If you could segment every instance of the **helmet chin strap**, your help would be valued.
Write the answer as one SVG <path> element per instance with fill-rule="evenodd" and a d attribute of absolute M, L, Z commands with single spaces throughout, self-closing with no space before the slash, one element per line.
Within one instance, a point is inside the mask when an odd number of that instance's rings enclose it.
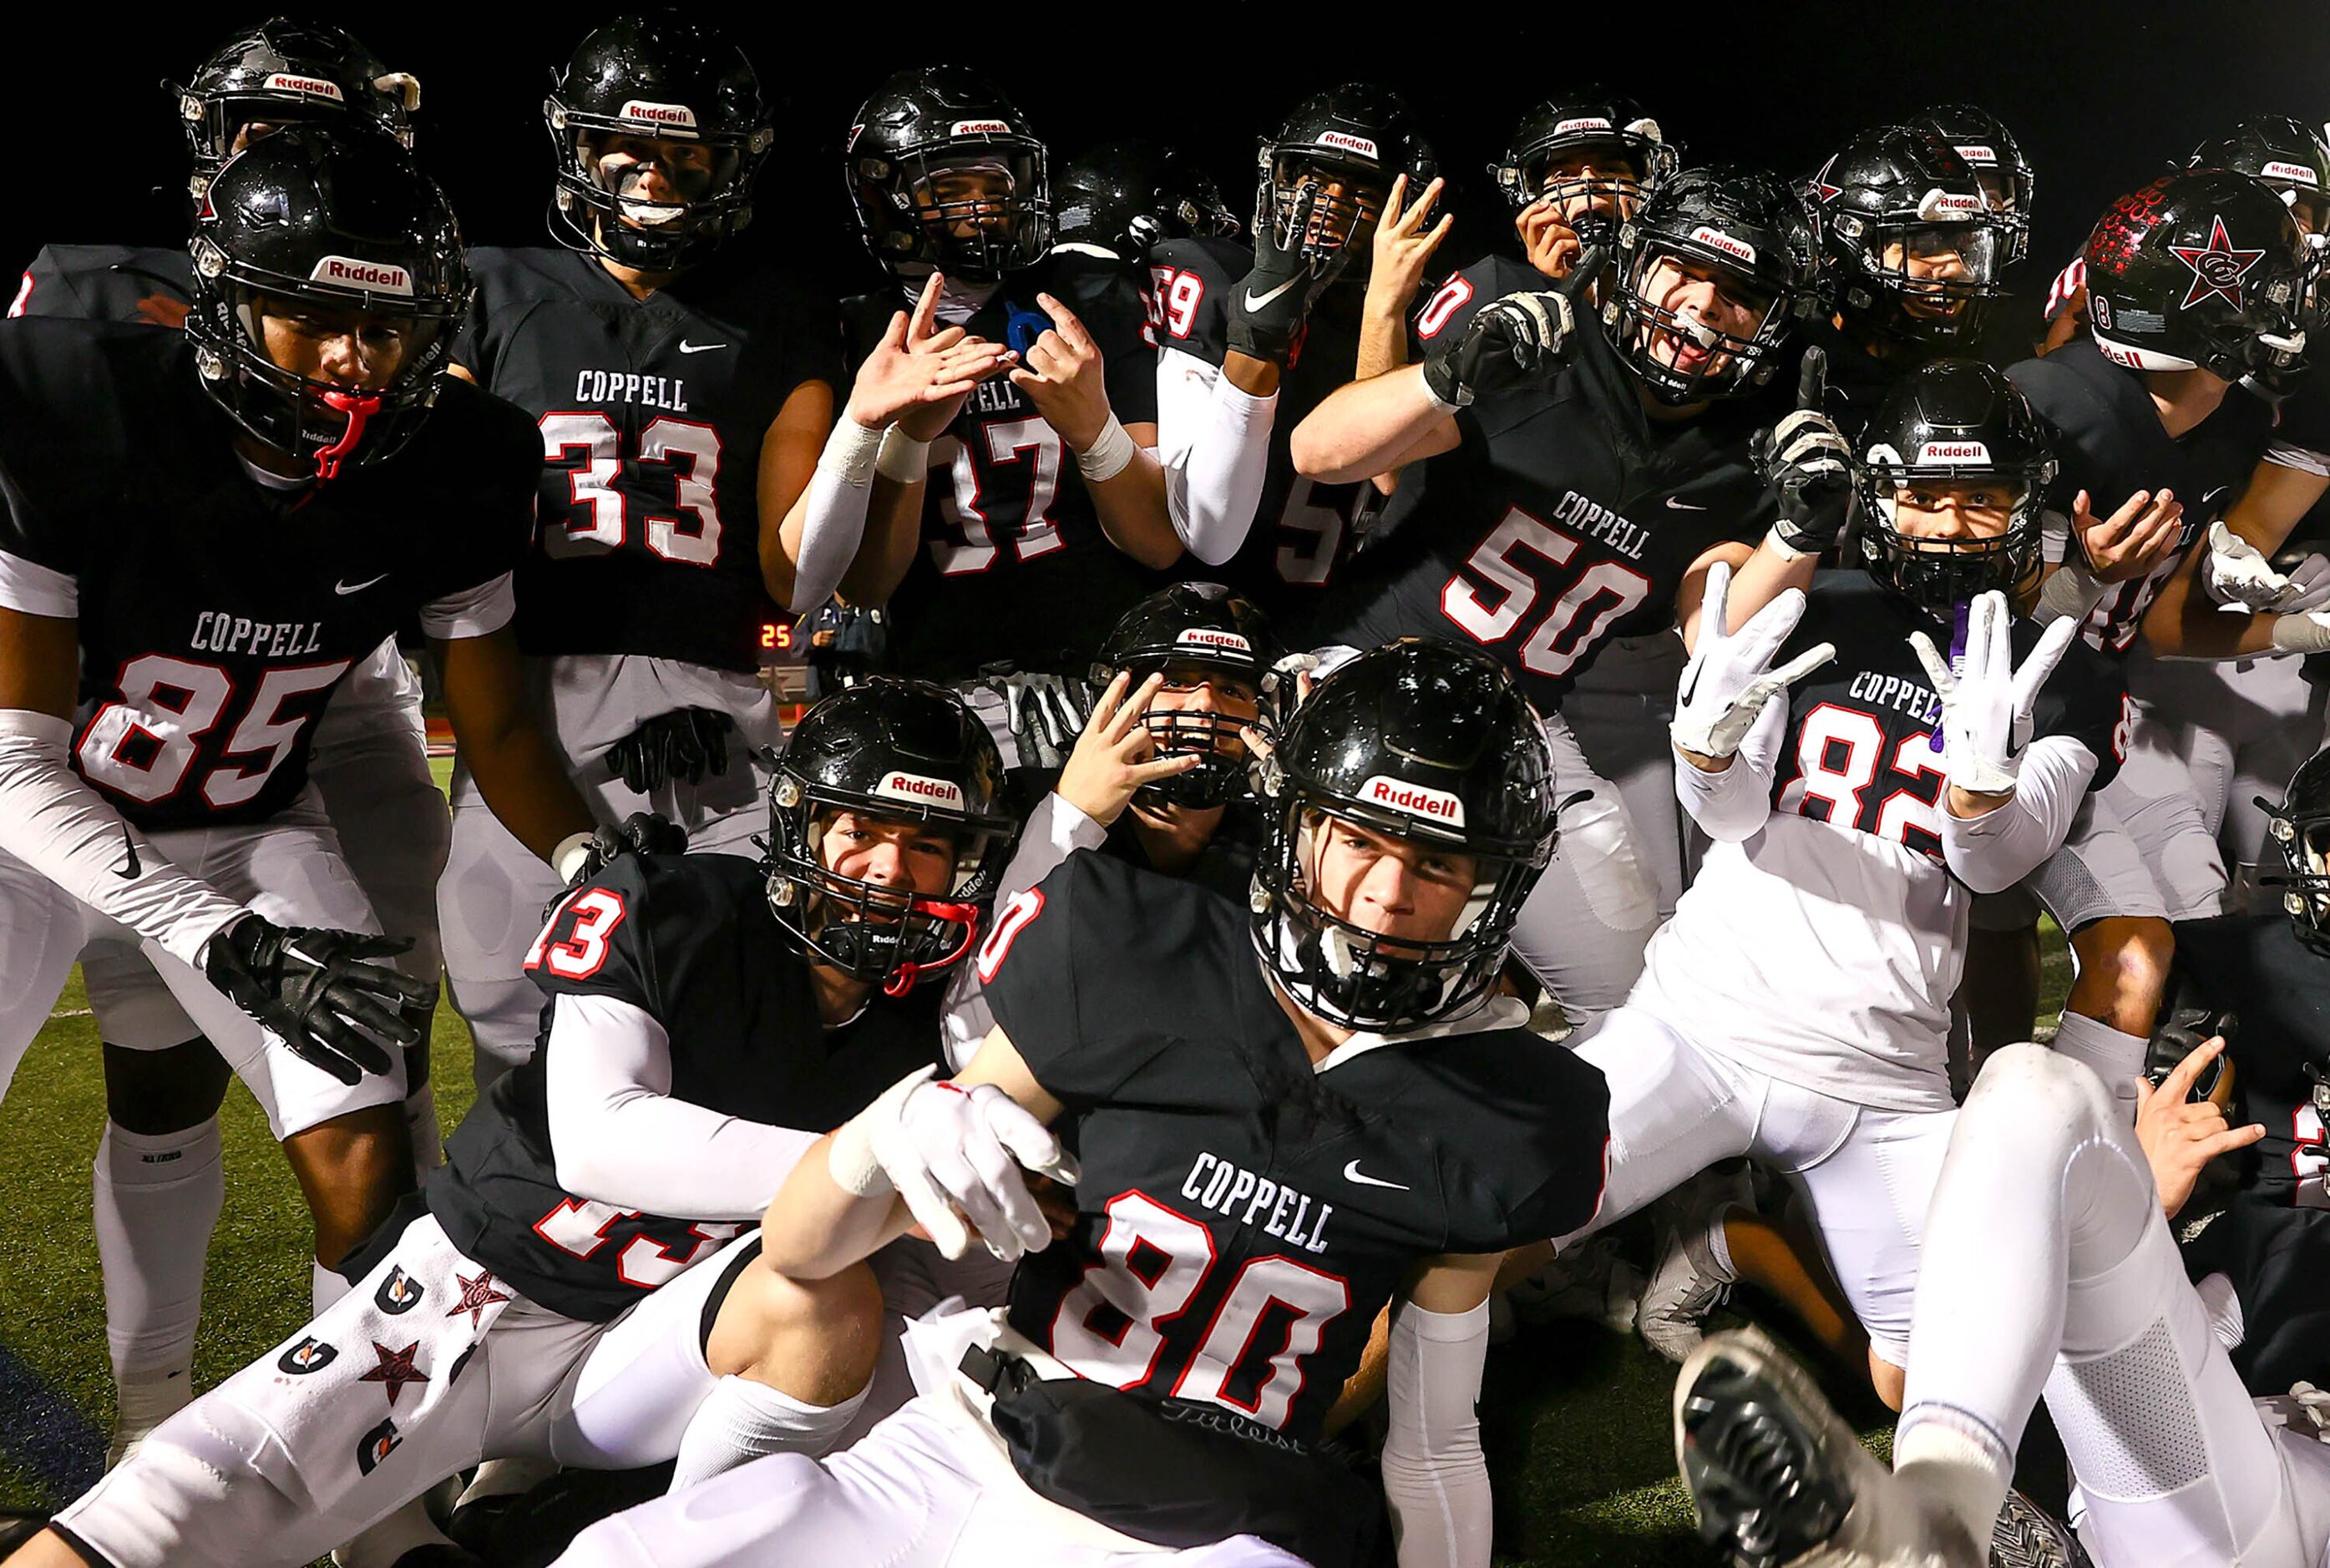
<path fill-rule="evenodd" d="M 345 459 L 361 441 L 370 418 L 378 411 L 382 401 L 375 395 L 333 390 L 321 394 L 322 402 L 346 415 L 346 426 L 337 440 L 317 450 L 316 457 L 317 480 L 324 483 L 336 478 Z"/>

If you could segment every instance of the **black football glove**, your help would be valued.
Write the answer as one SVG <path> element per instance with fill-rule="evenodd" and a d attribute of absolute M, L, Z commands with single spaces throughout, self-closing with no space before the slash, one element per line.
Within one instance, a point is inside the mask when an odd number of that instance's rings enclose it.
<path fill-rule="evenodd" d="M 633 812 L 620 825 L 602 824 L 594 830 L 567 885 L 573 888 L 598 875 L 609 864 L 628 856 L 649 855 L 678 855 L 686 853 L 688 841 L 687 830 L 657 813 Z"/>
<path fill-rule="evenodd" d="M 1308 182 L 1294 194 L 1283 225 L 1274 221 L 1269 185 L 1265 185 L 1255 228 L 1255 268 L 1233 288 L 1227 305 L 1227 337 L 1229 349 L 1283 367 L 1314 302 L 1348 263 L 1351 248 L 1347 244 L 1322 257 L 1306 257 L 1304 248 L 1312 214 L 1320 195 L 1320 186 Z"/>
<path fill-rule="evenodd" d="M 1757 434 L 1753 456 L 1756 468 L 1778 498 L 1779 515 L 1773 530 L 1783 543 L 1801 553 L 1821 554 L 1837 544 L 1848 521 L 1853 492 L 1850 446 L 1838 426 L 1825 415 L 1825 353 L 1818 347 L 1805 349 L 1799 379 L 1797 408 L 1776 427 Z"/>
<path fill-rule="evenodd" d="M 380 960 L 410 949 L 412 941 L 319 928 L 284 928 L 251 913 L 210 939 L 202 957 L 209 982 L 249 1015 L 277 1034 L 296 1053 L 346 1084 L 355 1084 L 365 1072 L 386 1073 L 394 1063 L 390 1050 L 411 1046 L 424 1038 L 425 1025 L 399 1012 L 433 1002 L 435 990 Z"/>
<path fill-rule="evenodd" d="M 1434 349 L 1423 362 L 1422 373 L 1427 387 L 1441 402 L 1462 407 L 1479 397 L 1533 383 L 1548 383 L 1575 352 L 1578 325 L 1570 298 L 1558 290 L 1510 294 L 1477 310 L 1463 335 Z"/>
<path fill-rule="evenodd" d="M 634 792 L 647 794 L 673 779 L 694 786 L 707 777 L 726 773 L 728 736 L 734 726 L 732 717 L 717 710 L 693 706 L 650 717 L 608 750 L 609 772 Z"/>

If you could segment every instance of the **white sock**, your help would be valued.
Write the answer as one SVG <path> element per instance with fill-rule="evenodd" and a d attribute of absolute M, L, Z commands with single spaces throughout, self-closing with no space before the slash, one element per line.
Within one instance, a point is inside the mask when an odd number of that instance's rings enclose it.
<path fill-rule="evenodd" d="M 311 1316 L 320 1316 L 324 1310 L 349 1292 L 352 1287 L 346 1278 L 319 1261 L 311 1261 Z"/>
<path fill-rule="evenodd" d="M 390 1568 L 407 1553 L 426 1545 L 452 1544 L 429 1516 L 422 1498 L 413 1498 L 363 1531 L 355 1539 L 332 1552 L 332 1561 L 341 1568 Z"/>
<path fill-rule="evenodd" d="M 1894 1472 L 1949 1508 L 1966 1526 L 1970 1538 L 1978 1543 L 1989 1543 L 1996 1517 L 2004 1502 L 2012 1477 L 2012 1459 L 2000 1457 L 1992 1446 L 1951 1425 L 1946 1418 L 1928 1417 L 1904 1424 L 1897 1432 L 1894 1447 Z"/>
<path fill-rule="evenodd" d="M 838 1404 L 819 1407 L 802 1403 L 772 1387 L 735 1376 L 724 1376 L 698 1408 L 683 1433 L 669 1492 L 675 1494 L 751 1460 L 780 1452 L 798 1452 L 815 1457 L 826 1452 L 856 1416 L 872 1385 Z"/>
<path fill-rule="evenodd" d="M 408 1095 L 403 1103 L 404 1112 L 414 1156 L 416 1176 L 422 1177 L 443 1165 L 442 1137 L 438 1119 L 432 1084 L 425 1084 Z"/>
<path fill-rule="evenodd" d="M 191 1129 L 158 1136 L 137 1135 L 109 1121 L 93 1166 L 94 1220 L 105 1287 L 108 1340 L 120 1403 L 115 1442 L 133 1441 L 191 1399 L 191 1370 L 207 1247 L 224 1199 L 219 1130 L 213 1119 Z"/>
<path fill-rule="evenodd" d="M 2063 1056 L 2081 1063 L 2098 1073 L 2125 1117 L 2125 1124 L 2133 1125 L 2136 1102 L 2136 1081 L 2142 1073 L 2149 1044 L 2145 1038 L 2124 1033 L 2099 1020 L 2066 1010 L 2061 1016 L 2053 1049 Z"/>

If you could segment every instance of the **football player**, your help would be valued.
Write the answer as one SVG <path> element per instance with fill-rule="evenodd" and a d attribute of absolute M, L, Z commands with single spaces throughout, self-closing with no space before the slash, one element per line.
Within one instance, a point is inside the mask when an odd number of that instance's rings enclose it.
<path fill-rule="evenodd" d="M 1477 311 L 1461 335 L 1428 337 L 1425 361 L 1338 389 L 1294 430 L 1291 450 L 1298 473 L 1331 484 L 1404 469 L 1369 563 L 1285 633 L 1293 644 L 1371 646 L 1401 635 L 1462 633 L 1508 663 L 1549 724 L 1565 791 L 1591 791 L 1566 811 L 1564 847 L 1517 930 L 1516 948 L 1567 1008 L 1590 1015 L 1622 1001 L 1657 916 L 1656 890 L 1619 797 L 1594 773 L 1558 710 L 1571 685 L 1613 636 L 1651 634 L 1696 616 L 1706 568 L 1723 558 L 1740 569 L 1732 605 L 1741 616 L 1810 571 L 1843 518 L 1841 506 L 1820 538 L 1785 515 L 1751 458 L 1757 428 L 1775 423 L 1769 396 L 1787 337 L 1814 308 L 1814 232 L 1795 195 L 1769 175 L 1720 167 L 1684 171 L 1662 184 L 1622 228 L 1612 296 L 1598 323 L 1575 299 L 1586 279 L 1577 272 L 1553 292 L 1513 294 Z M 1789 417 L 1779 465 L 1801 477 L 1840 468 L 1841 439 L 1809 410 Z M 1426 513 L 1430 526 L 1396 526 L 1411 511 Z"/>
<path fill-rule="evenodd" d="M 1416 223 L 1439 194 L 1433 152 L 1406 100 L 1386 88 L 1351 82 L 1303 100 L 1259 149 L 1254 243 L 1187 240 L 1159 248 L 1151 268 L 1160 326 L 1157 370 L 1160 460 L 1165 464 L 1177 521 L 1197 559 L 1223 569 L 1224 581 L 1275 617 L 1293 613 L 1332 581 L 1358 547 L 1367 494 L 1363 483 L 1322 484 L 1297 474 L 1287 449 L 1293 426 L 1361 366 L 1362 304 L 1395 218 Z"/>
<path fill-rule="evenodd" d="M 2014 366 L 2010 374 L 2062 437 L 2052 509 L 2048 554 L 2060 558 L 2041 597 L 2046 611 L 2079 618 L 2088 644 L 2117 659 L 2129 653 L 2158 597 L 2250 474 L 2269 440 L 2270 408 L 2235 384 L 2254 372 L 2283 372 L 2297 363 L 2306 342 L 2300 319 L 2312 262 L 2283 202 L 2256 181 L 2232 171 L 2202 169 L 2168 175 L 2114 203 L 2086 245 L 2092 337 Z M 2193 835 L 2199 808 L 2174 770 L 2156 770 L 2156 779 L 2126 773 L 2096 796 L 2090 817 L 2032 886 L 2071 940 L 2079 969 L 2055 1045 L 2087 1061 L 2117 1093 L 2136 1075 L 2173 949 L 2160 870 L 2166 847 Z M 2297 616 L 2216 618 L 2170 652 L 2206 656 L 2284 645 L 2293 649 L 2330 646 L 2323 622 Z"/>
<path fill-rule="evenodd" d="M 1025 767 L 1056 768 L 1082 722 L 1074 694 L 1091 652 L 1116 619 L 1154 585 L 1143 568 L 1167 568 L 1182 554 L 1156 455 L 1154 354 L 1138 282 L 1119 260 L 1056 250 L 1047 151 L 1016 106 L 990 83 L 963 67 L 936 66 L 898 71 L 860 106 L 848 137 L 845 169 L 866 248 L 887 276 L 884 288 L 843 302 L 845 340 L 861 353 L 900 307 L 940 278 L 939 318 L 1019 355 L 1009 376 L 987 380 L 933 440 L 905 428 L 887 438 L 880 464 L 912 486 L 921 528 L 897 531 L 883 570 L 892 617 L 891 660 L 899 672 L 961 688 Z"/>
<path fill-rule="evenodd" d="M 214 1115 L 227 1071 L 142 955 L 118 945 L 90 949 L 82 964 L 104 1050 L 109 1119 L 94 1167 L 96 1223 L 107 1268 L 109 1330 L 119 1400 L 111 1445 L 113 1458 L 186 1396 L 204 1254 L 224 1194 Z M 434 996 L 441 968 L 434 893 L 450 831 L 442 797 L 428 769 L 421 685 L 393 637 L 348 672 L 324 709 L 309 744 L 308 771 L 354 878 L 388 935 L 410 945 L 391 961 Z M 335 26 L 276 19 L 221 45 L 172 97 L 194 159 L 188 192 L 196 203 L 228 156 L 274 130 L 291 124 L 374 125 L 409 147 L 420 85 L 411 75 L 392 72 L 359 42 Z M 185 247 L 45 246 L 28 269 L 9 315 L 183 326 L 192 292 L 191 258 Z M 416 1160 L 425 1171 L 441 1158 L 422 1013 L 423 1037 L 406 1051 L 406 1116 Z"/>
<path fill-rule="evenodd" d="M 1645 190 L 1671 175 L 1679 165 L 1680 151 L 1666 140 L 1658 123 L 1635 100 L 1598 87 L 1586 87 L 1535 105 L 1515 126 L 1502 159 L 1489 169 L 1514 217 L 1514 227 L 1530 267 L 1557 282 L 1565 277 L 1586 246 L 1601 246 L 1606 259 L 1615 253 L 1618 227 L 1632 217 Z M 1481 298 L 1482 304 L 1511 289 Z"/>
<path fill-rule="evenodd" d="M 1908 1403 L 1894 1436 L 1890 1472 L 1869 1454 L 1805 1374 L 1757 1333 L 1710 1337 L 1683 1367 L 1672 1404 L 1678 1460 L 1697 1501 L 1701 1534 L 1742 1568 L 1981 1568 L 2030 1412 L 2042 1394 L 2076 1478 L 2079 1538 L 2099 1568 L 2318 1563 L 2330 1545 L 2330 1460 L 2323 1395 L 2306 1384 L 2254 1402 L 2212 1331 L 2210 1304 L 2187 1280 L 2163 1206 L 2178 1200 L 2155 1143 L 2147 1150 L 2107 1088 L 2083 1064 L 2034 1044 L 2013 1044 L 1990 1058 L 1957 1118 L 1927 1221 L 1926 1263 L 1917 1291 Z M 2181 1100 L 2212 1052 L 2193 1054 L 2152 1098 Z M 2251 1141 L 2258 1129 L 2225 1129 L 2220 1116 L 2204 1146 Z"/>
<path fill-rule="evenodd" d="M 95 980 L 152 966 L 194 1026 L 249 1083 L 287 1152 L 317 1221 L 317 1297 L 346 1288 L 326 1269 L 373 1228 L 412 1176 L 402 1064 L 389 1052 L 423 1034 L 434 987 L 389 969 L 373 909 L 346 870 L 333 829 L 306 786 L 310 736 L 336 684 L 416 614 L 440 660 L 450 715 L 495 807 L 538 855 L 590 840 L 592 821 L 521 715 L 507 636 L 509 571 L 529 530 L 536 458 L 507 407 L 443 380 L 469 281 L 452 213 L 400 146 L 370 131 L 311 126 L 256 142 L 213 175 L 193 241 L 194 289 L 185 334 L 111 324 L 23 319 L 0 335 L 0 455 L 9 501 L 0 525 L 0 710 L 5 710 L 5 891 L 0 1061 L 13 1068 L 85 947 Z M 190 1173 L 173 1211 L 185 1232 L 157 1261 L 141 1242 L 137 1261 L 151 1294 L 167 1292 L 176 1365 L 125 1418 L 147 1424 L 184 1401 L 207 1225 L 215 1219 L 213 1082 L 194 1138 L 135 1156 Z M 126 1045 L 175 1046 L 187 1035 L 123 1033 Z"/>
<path fill-rule="evenodd" d="M 1650 945 L 1643 981 L 1579 1050 L 1611 1082 L 1613 1141 L 1606 1224 L 1723 1157 L 1754 1152 L 1797 1187 L 1870 1343 L 1871 1374 L 1898 1408 L 1922 1218 L 1954 1111 L 1946 1070 L 1947 1024 L 1972 895 L 2011 886 L 2060 845 L 2080 800 L 2117 770 L 2125 703 L 2113 666 L 2060 625 L 2044 631 L 2022 613 L 2039 588 L 2042 505 L 2055 464 L 2047 431 L 2003 374 L 1978 362 L 1945 359 L 1910 373 L 1879 409 L 1856 464 L 1864 572 L 1824 576 L 1806 596 L 1792 590 L 1728 636 L 1721 610 L 1729 567 L 1716 564 L 1672 732 L 1683 803 L 1714 842 L 1696 881 Z M 1719 1278 L 1732 1276 L 1719 1227 L 1708 1250 Z"/>
<path fill-rule="evenodd" d="M 781 735 L 775 700 L 757 675 L 760 628 L 781 606 L 805 613 L 840 588 L 852 603 L 878 602 L 884 587 L 871 572 L 902 488 L 872 472 L 883 431 L 898 409 L 867 407 L 862 386 L 837 420 L 833 311 L 804 283 L 739 252 L 737 236 L 753 218 L 753 179 L 775 137 L 757 76 L 741 51 L 712 25 L 663 14 L 620 18 L 583 38 L 545 106 L 559 163 L 549 216 L 557 248 L 478 249 L 478 302 L 456 352 L 459 371 L 536 419 L 545 462 L 539 537 L 516 579 L 516 631 L 539 720 L 603 820 L 652 809 L 687 830 L 692 850 L 753 855 L 765 752 Z M 532 1048 L 538 1004 L 520 968 L 539 913 L 561 882 L 497 823 L 466 770 L 456 767 L 452 849 L 440 894 L 451 995 L 477 1038 L 476 1072 L 488 1082 Z M 860 353 L 895 360 L 892 311 Z"/>
<path fill-rule="evenodd" d="M 1365 1562 L 1377 1502 L 1312 1446 L 1380 1308 L 1396 1297 L 1384 1486 L 1406 1564 L 1486 1562 L 1490 1492 L 1474 1418 L 1496 1254 L 1552 1215 L 1590 1216 L 1601 1191 L 1601 1085 L 1574 1057 L 1522 1029 L 1520 1005 L 1493 995 L 1512 920 L 1553 835 L 1553 782 L 1543 732 L 1507 675 L 1479 652 L 1414 641 L 1360 656 L 1319 681 L 1266 763 L 1271 829 L 1248 910 L 1098 854 L 1077 854 L 1003 909 L 980 957 L 997 1028 L 952 1083 L 908 1080 L 797 1166 L 762 1222 L 764 1266 L 826 1278 L 918 1219 L 961 1251 L 975 1233 L 1020 1261 L 1008 1308 L 925 1320 L 908 1337 L 921 1395 L 823 1465 L 784 1455 L 601 1524 L 575 1540 L 567 1563 L 754 1562 L 777 1541 L 800 1562 L 1107 1562 L 1166 1547 L 1209 1564 Z M 1074 1228 L 1056 1244 L 1013 1167 L 1060 1170 L 1069 1149 L 1081 1164 Z"/>
<path fill-rule="evenodd" d="M 2010 236 L 2004 264 L 2013 265 L 2026 260 L 2035 188 L 2035 175 L 2014 135 L 1994 112 L 1969 102 L 1929 108 L 1910 123 L 1937 132 L 1973 170 L 1992 209 L 2009 225 Z"/>
<path fill-rule="evenodd" d="M 1151 251 L 1164 241 L 1237 236 L 1242 229 L 1211 177 L 1172 147 L 1132 137 L 1101 143 L 1068 165 L 1054 183 L 1056 250 L 1078 250 L 1133 266 L 1145 284 Z"/>
<path fill-rule="evenodd" d="M 781 1411 L 801 1443 L 846 1426 L 866 1369 L 824 1346 L 789 1362 L 772 1337 L 751 1365 L 729 1355 L 728 1288 L 759 1247 L 748 1233 L 792 1162 L 903 1073 L 937 1064 L 936 987 L 914 994 L 916 980 L 963 957 L 1010 830 L 993 812 L 1000 761 L 983 729 L 948 692 L 878 678 L 829 699 L 795 729 L 778 768 L 766 864 L 731 855 L 627 855 L 561 900 L 526 959 L 545 1006 L 540 1050 L 497 1082 L 449 1141 L 447 1167 L 374 1240 L 355 1290 L 165 1425 L 12 1563 L 298 1564 L 484 1454 L 526 1453 L 587 1468 L 630 1468 L 717 1448 L 733 1409 Z M 797 1286 L 790 1302 L 806 1315 L 820 1297 L 876 1288 L 862 1268 Z"/>

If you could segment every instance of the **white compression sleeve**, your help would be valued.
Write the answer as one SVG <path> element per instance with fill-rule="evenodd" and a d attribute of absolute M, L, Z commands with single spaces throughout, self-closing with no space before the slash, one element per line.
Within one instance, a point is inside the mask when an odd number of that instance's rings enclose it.
<path fill-rule="evenodd" d="M 576 1195 L 653 1214 L 704 1220 L 753 1219 L 763 1212 L 790 1169 L 826 1129 L 800 1129 L 752 1122 L 671 1097 L 672 1064 L 668 1035 L 660 1024 L 643 1009 L 614 998 L 562 994 L 554 998 L 545 1065 L 546 1113 L 559 1181 Z"/>
<path fill-rule="evenodd" d="M 831 597 L 862 543 L 873 477 L 885 431 L 860 426 L 845 412 L 836 420 L 802 497 L 805 515 L 789 609 L 798 614 L 815 609 Z"/>
<path fill-rule="evenodd" d="M 1945 806 L 1941 811 L 1944 860 L 1951 873 L 1976 893 L 1997 893 L 2015 884 L 2060 847 L 2098 763 L 2084 744 L 2065 735 L 2041 736 L 2028 747 L 2013 797 L 2004 806 L 1977 818 L 1959 818 Z"/>
<path fill-rule="evenodd" d="M 1165 472 L 1170 515 L 1178 535 L 1191 553 L 1209 565 L 1222 565 L 1238 552 L 1254 523 L 1266 479 L 1277 393 L 1257 398 L 1235 387 L 1221 369 L 1182 351 L 1168 348 L 1160 353 L 1157 373 L 1159 459 Z"/>
<path fill-rule="evenodd" d="M 249 911 L 175 866 L 129 825 L 96 790 L 73 773 L 69 758 L 72 727 L 66 720 L 29 710 L 0 710 L 0 851 L 5 849 L 82 902 L 157 943 L 199 971 L 203 949 L 213 935 Z M 134 860 L 137 874 L 127 874 Z"/>
<path fill-rule="evenodd" d="M 1106 842 L 1106 828 L 1054 791 L 1038 803 L 1025 824 L 994 898 L 999 912 L 1017 894 L 1038 883 L 1078 848 L 1097 848 Z M 976 962 L 961 962 L 950 981 L 941 1025 L 952 1073 L 961 1072 L 994 1025 L 991 1010 L 986 1004 Z"/>
<path fill-rule="evenodd" d="M 1442 1315 L 1404 1302 L 1396 1307 L 1389 1342 L 1388 1380 L 1389 1429 L 1381 1459 L 1382 1483 L 1392 1519 L 1400 1568 L 1487 1568 L 1492 1536 L 1491 1483 L 1480 1441 L 1477 1406 L 1488 1342 L 1489 1309 L 1485 1301 L 1469 1312 Z"/>
<path fill-rule="evenodd" d="M 1743 842 L 1761 829 L 1771 813 L 1772 758 L 1783 736 L 1788 708 L 1786 694 L 1777 693 L 1757 716 L 1729 769 L 1711 773 L 1699 770 L 1679 755 L 1674 758 L 1675 790 L 1688 815 L 1710 838 L 1719 842 Z"/>

